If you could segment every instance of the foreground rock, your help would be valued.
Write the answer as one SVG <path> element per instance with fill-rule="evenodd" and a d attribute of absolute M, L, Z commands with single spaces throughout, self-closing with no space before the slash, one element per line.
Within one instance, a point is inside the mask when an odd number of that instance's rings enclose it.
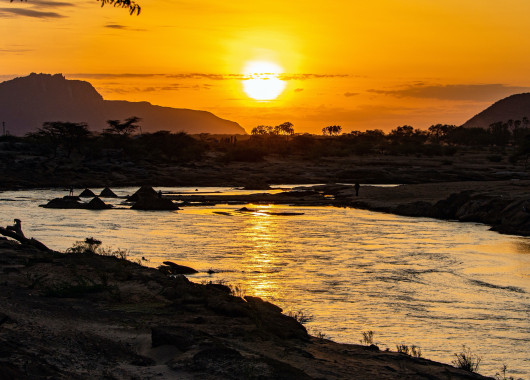
<path fill-rule="evenodd" d="M 438 363 L 392 352 L 382 352 L 370 347 L 340 344 L 308 336 L 305 328 L 292 318 L 282 314 L 280 308 L 257 297 L 238 298 L 227 293 L 226 289 L 192 283 L 182 275 L 168 276 L 157 270 L 116 258 L 85 253 L 65 254 L 41 250 L 33 246 L 0 239 L 0 379 L 30 379 L 82 379 L 106 378 L 119 379 L 245 379 L 419 379 L 480 379 L 484 377 Z"/>

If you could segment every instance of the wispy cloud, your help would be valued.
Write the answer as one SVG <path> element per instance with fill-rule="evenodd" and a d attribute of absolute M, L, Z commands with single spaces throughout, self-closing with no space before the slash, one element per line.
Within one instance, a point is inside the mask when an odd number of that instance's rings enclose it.
<path fill-rule="evenodd" d="M 359 95 L 359 93 L 351 92 L 347 92 L 343 94 L 345 95 L 343 96 L 348 97 L 352 97 L 358 95 Z"/>
<path fill-rule="evenodd" d="M 106 28 L 115 29 L 128 29 L 128 27 L 123 25 L 113 24 L 108 24 L 103 26 Z"/>
<path fill-rule="evenodd" d="M 226 74 L 204 73 L 181 73 L 171 74 L 149 73 L 125 73 L 121 74 L 107 73 L 74 73 L 67 76 L 78 78 L 92 78 L 97 79 L 120 78 L 132 78 L 136 77 L 140 78 L 159 77 L 163 77 L 173 79 L 201 79 L 217 81 L 226 80 L 246 80 L 254 78 L 255 76 L 236 73 Z M 318 79 L 341 78 L 348 77 L 351 75 L 343 74 L 319 74 L 304 73 L 300 74 L 269 74 L 281 80 L 287 81 L 292 80 L 305 80 Z M 114 29 L 127 29 L 126 26 L 118 24 L 108 24 L 104 27 Z"/>
<path fill-rule="evenodd" d="M 74 2 L 55 1 L 47 0 L 31 0 L 31 2 L 25 3 L 16 2 L 12 3 L 10 8 L 0 8 L 0 18 L 5 17 L 26 17 L 44 19 L 56 19 L 65 17 L 63 14 L 56 12 L 62 9 L 77 6 Z"/>
<path fill-rule="evenodd" d="M 161 86 L 155 86 L 137 87 L 139 86 L 131 87 L 120 87 L 118 86 L 106 88 L 105 91 L 106 93 L 125 94 L 129 94 L 133 92 L 141 93 L 162 92 L 173 91 L 177 91 L 186 89 L 197 90 L 207 90 L 211 89 L 211 85 L 205 84 L 189 85 L 185 85 L 177 83 L 173 84 Z"/>
<path fill-rule="evenodd" d="M 129 26 L 117 24 L 107 24 L 103 27 L 110 29 L 118 30 L 135 31 L 146 31 L 146 29 L 134 28 L 129 27 Z"/>
<path fill-rule="evenodd" d="M 17 16 L 35 18 L 45 19 L 54 18 L 61 18 L 66 17 L 58 13 L 54 12 L 40 11 L 32 9 L 18 8 L 0 8 L 0 17 L 12 17 L 13 15 Z"/>
<path fill-rule="evenodd" d="M 10 48 L 6 48 L 0 49 L 0 53 L 13 54 L 21 54 L 29 52 L 33 50 L 34 49 L 21 48 L 14 47 Z"/>
<path fill-rule="evenodd" d="M 74 4 L 70 2 L 53 1 L 43 0 L 32 0 L 31 2 L 33 6 L 37 7 L 48 8 L 55 8 L 72 7 L 75 5 Z"/>
<path fill-rule="evenodd" d="M 479 84 L 435 85 L 428 85 L 421 83 L 410 85 L 399 89 L 389 90 L 382 90 L 372 89 L 367 91 L 374 93 L 398 97 L 429 98 L 443 100 L 460 100 L 483 101 L 490 101 L 513 94 L 523 92 L 530 91 L 530 87 L 511 86 L 502 84 Z"/>
<path fill-rule="evenodd" d="M 318 79 L 341 78 L 350 77 L 350 75 L 346 74 L 317 74 L 307 73 L 303 73 L 301 74 L 282 74 L 278 75 L 278 78 L 282 80 L 303 80 Z"/>

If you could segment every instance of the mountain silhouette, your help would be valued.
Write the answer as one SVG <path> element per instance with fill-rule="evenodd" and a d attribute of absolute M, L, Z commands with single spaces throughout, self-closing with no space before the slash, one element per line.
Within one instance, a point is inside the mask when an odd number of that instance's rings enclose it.
<path fill-rule="evenodd" d="M 530 119 L 530 93 L 523 93 L 519 94 L 515 94 L 500 100 L 476 115 L 462 125 L 464 127 L 473 127 L 488 128 L 492 123 L 499 122 L 505 122 L 509 120 L 522 120 L 524 116 Z"/>
<path fill-rule="evenodd" d="M 10 134 L 20 136 L 33 131 L 42 126 L 42 122 L 53 121 L 86 122 L 92 131 L 100 131 L 107 127 L 106 120 L 122 120 L 135 115 L 143 120 L 140 123 L 143 132 L 154 132 L 162 130 L 173 132 L 183 131 L 192 134 L 201 133 L 224 134 L 247 134 L 238 123 L 220 118 L 209 112 L 204 111 L 157 106 L 146 102 L 113 101 L 104 99 L 89 82 L 77 80 L 67 80 L 62 74 L 39 74 L 33 73 L 28 76 L 14 79 L 0 83 L 0 122 L 5 122 L 5 128 Z"/>

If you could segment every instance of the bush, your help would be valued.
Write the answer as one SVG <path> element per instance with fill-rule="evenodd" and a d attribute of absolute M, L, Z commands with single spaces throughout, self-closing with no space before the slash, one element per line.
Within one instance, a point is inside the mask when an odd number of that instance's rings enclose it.
<path fill-rule="evenodd" d="M 302 310 L 294 311 L 290 310 L 286 315 L 293 318 L 298 322 L 301 324 L 305 324 L 313 319 L 313 316 L 309 314 Z"/>
<path fill-rule="evenodd" d="M 420 358 L 422 357 L 422 353 L 421 348 L 414 345 L 410 346 L 402 344 L 400 345 L 396 345 L 397 351 L 398 353 L 402 353 L 410 356 Z"/>
<path fill-rule="evenodd" d="M 456 358 L 452 362 L 455 367 L 461 369 L 471 372 L 476 372 L 478 369 L 482 358 L 477 355 L 472 353 L 470 349 L 463 344 L 462 352 L 454 354 Z"/>
<path fill-rule="evenodd" d="M 374 332 L 372 331 L 366 331 L 362 332 L 363 337 L 360 342 L 363 344 L 368 345 L 372 345 L 374 342 L 373 337 L 374 339 Z"/>
<path fill-rule="evenodd" d="M 120 249 L 114 250 L 110 247 L 105 248 L 101 248 L 100 246 L 102 242 L 92 237 L 86 239 L 83 241 L 78 241 L 74 243 L 74 245 L 66 250 L 66 253 L 71 253 L 76 254 L 83 253 L 92 254 L 96 254 L 104 256 L 111 256 L 116 257 L 120 259 L 127 260 L 128 255 L 130 251 Z"/>

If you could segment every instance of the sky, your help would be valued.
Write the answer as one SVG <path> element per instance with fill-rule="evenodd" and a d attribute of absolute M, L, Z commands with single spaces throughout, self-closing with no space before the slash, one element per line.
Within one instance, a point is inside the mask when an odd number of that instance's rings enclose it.
<path fill-rule="evenodd" d="M 372 129 L 390 130 L 404 124 L 423 129 L 439 123 L 460 125 L 495 101 L 512 94 L 530 91 L 530 0 L 422 0 L 326 1 L 233 0 L 229 2 L 209 0 L 137 0 L 142 9 L 139 16 L 130 16 L 127 10 L 107 5 L 101 7 L 99 1 L 40 0 L 14 1 L 0 0 L 0 81 L 35 73 L 63 73 L 67 79 L 87 80 L 108 100 L 147 101 L 157 105 L 204 110 L 237 122 L 249 132 L 257 125 L 277 125 L 287 121 L 293 123 L 296 132 L 318 133 L 327 125 L 341 125 L 344 132 Z M 266 100 L 255 99 L 266 83 L 278 97 Z M 244 83 L 256 88 L 245 91 Z"/>

